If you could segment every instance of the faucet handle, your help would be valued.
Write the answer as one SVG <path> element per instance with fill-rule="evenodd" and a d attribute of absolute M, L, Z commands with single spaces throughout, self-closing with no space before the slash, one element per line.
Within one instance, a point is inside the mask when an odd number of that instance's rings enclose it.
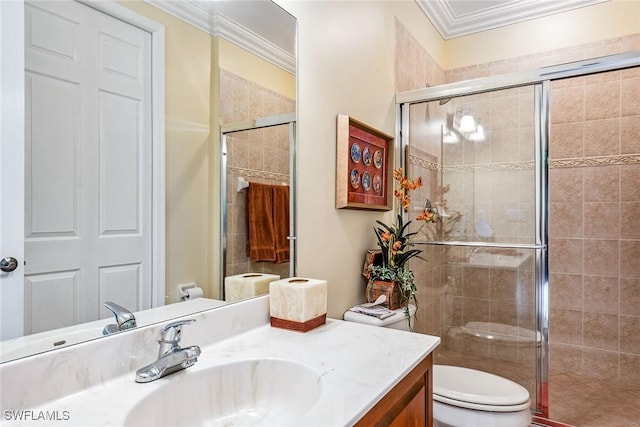
<path fill-rule="evenodd" d="M 136 327 L 136 320 L 134 314 L 125 308 L 111 301 L 106 301 L 103 305 L 114 314 L 118 328 L 122 330 L 131 328 Z"/>
<path fill-rule="evenodd" d="M 186 319 L 169 323 L 163 327 L 162 332 L 162 337 L 160 342 L 163 343 L 177 345 L 180 341 L 182 337 L 182 326 L 193 323 L 197 320 L 193 319 Z"/>

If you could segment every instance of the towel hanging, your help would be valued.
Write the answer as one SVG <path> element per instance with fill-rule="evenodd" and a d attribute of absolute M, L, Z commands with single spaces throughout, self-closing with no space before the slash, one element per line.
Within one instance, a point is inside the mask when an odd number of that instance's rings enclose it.
<path fill-rule="evenodd" d="M 290 256 L 290 247 L 288 238 L 289 224 L 289 186 L 283 186 L 251 183 L 247 191 L 247 243 L 246 254 L 252 262 L 263 261 L 269 261 L 277 263 L 289 262 Z"/>

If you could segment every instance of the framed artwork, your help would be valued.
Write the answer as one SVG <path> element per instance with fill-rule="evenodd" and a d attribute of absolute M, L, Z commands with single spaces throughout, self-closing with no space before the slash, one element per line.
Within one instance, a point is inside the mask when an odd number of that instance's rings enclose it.
<path fill-rule="evenodd" d="M 361 209 L 384 211 L 391 210 L 393 206 L 392 192 L 393 188 L 392 178 L 394 138 L 346 115 L 337 115 L 336 203 L 336 208 Z"/>

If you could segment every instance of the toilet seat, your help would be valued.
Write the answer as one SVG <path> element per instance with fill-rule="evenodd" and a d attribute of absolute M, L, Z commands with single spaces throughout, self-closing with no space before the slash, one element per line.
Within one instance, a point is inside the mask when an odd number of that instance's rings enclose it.
<path fill-rule="evenodd" d="M 530 399 L 528 391 L 520 385 L 508 379 L 489 373 L 461 367 L 444 365 L 433 365 L 433 399 L 440 402 L 463 408 L 485 411 L 502 412 L 513 412 L 528 409 L 530 405 Z"/>

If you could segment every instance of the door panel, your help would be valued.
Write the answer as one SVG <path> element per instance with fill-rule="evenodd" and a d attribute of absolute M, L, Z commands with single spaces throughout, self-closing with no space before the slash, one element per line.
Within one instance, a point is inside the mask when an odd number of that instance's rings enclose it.
<path fill-rule="evenodd" d="M 25 328 L 34 333 L 45 331 L 66 326 L 77 322 L 76 295 L 82 279 L 80 271 L 75 270 L 69 271 L 60 271 L 53 273 L 35 274 L 25 278 L 25 300 L 29 302 L 25 311 Z"/>
<path fill-rule="evenodd" d="M 27 121 L 25 155 L 25 210 L 25 238 L 47 239 L 62 236 L 79 236 L 78 209 L 80 183 L 78 182 L 80 165 L 78 140 L 80 131 L 78 122 L 80 85 L 58 78 L 31 73 L 27 73 L 25 78 L 26 88 Z"/>
<path fill-rule="evenodd" d="M 25 334 L 94 320 L 112 315 L 101 304 L 111 299 L 133 311 L 151 308 L 151 196 L 151 37 L 149 33 L 76 2 L 35 2 L 25 4 L 26 43 L 25 48 L 27 88 L 26 92 L 26 171 L 25 287 Z M 56 307 L 45 307 L 48 301 Z"/>
<path fill-rule="evenodd" d="M 139 133 L 139 122 L 140 104 L 138 100 L 101 91 L 99 98 L 100 136 L 100 236 L 107 235 L 140 233 L 141 185 L 140 160 Z"/>
<path fill-rule="evenodd" d="M 125 307 L 137 307 L 142 296 L 142 265 L 138 263 L 136 264 L 123 265 L 104 267 L 100 267 L 100 295 L 102 301 L 116 301 Z M 112 315 L 106 308 L 101 307 L 101 317 L 108 317 Z"/>

